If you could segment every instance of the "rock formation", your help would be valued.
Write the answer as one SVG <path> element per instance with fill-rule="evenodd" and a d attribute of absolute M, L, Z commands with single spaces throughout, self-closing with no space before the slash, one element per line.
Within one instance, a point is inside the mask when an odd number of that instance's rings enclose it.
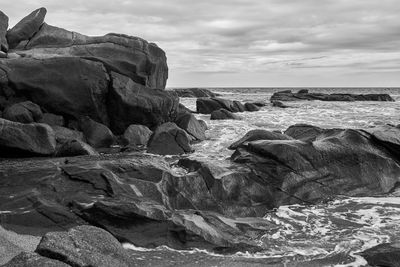
<path fill-rule="evenodd" d="M 198 98 L 196 102 L 196 108 L 198 113 L 206 114 L 210 114 L 214 111 L 221 109 L 224 109 L 231 112 L 235 112 L 254 111 L 258 111 L 259 109 L 260 108 L 256 105 L 251 103 L 245 103 L 245 105 L 244 105 L 238 101 L 233 101 L 225 99 L 219 98 Z"/>
<path fill-rule="evenodd" d="M 175 93 L 180 97 L 203 98 L 201 97 L 216 97 L 220 95 L 218 94 L 217 94 L 207 89 L 201 88 L 186 88 L 184 89 L 174 89 Z"/>

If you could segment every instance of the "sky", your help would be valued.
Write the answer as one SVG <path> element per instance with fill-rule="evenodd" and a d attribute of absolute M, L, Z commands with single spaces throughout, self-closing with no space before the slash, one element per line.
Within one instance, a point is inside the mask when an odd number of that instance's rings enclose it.
<path fill-rule="evenodd" d="M 35 9 L 43 6 L 47 8 L 46 23 L 89 35 L 101 35 L 111 32 L 122 33 L 141 37 L 149 41 L 157 43 L 167 54 L 169 69 L 168 87 L 308 87 L 329 86 L 364 87 L 369 86 L 400 87 L 400 4 L 398 0 L 215 0 L 130 0 L 109 0 L 87 1 L 79 0 L 60 1 L 12 0 L 1 6 L 1 10 L 9 16 L 11 26 Z"/>

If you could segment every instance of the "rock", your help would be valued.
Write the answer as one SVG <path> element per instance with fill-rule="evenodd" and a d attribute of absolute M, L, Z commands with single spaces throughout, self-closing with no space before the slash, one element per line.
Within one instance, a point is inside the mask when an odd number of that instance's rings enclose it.
<path fill-rule="evenodd" d="M 129 125 L 134 124 L 139 124 L 144 125 L 152 129 L 163 123 L 170 121 L 174 121 L 177 115 L 178 110 L 179 98 L 171 92 L 155 89 L 151 90 L 139 84 L 134 82 L 129 78 L 113 72 L 111 73 L 112 79 L 112 85 L 109 97 L 109 111 L 111 123 L 111 127 L 116 134 L 122 134 Z"/>
<path fill-rule="evenodd" d="M 246 103 L 245 106 L 238 101 L 233 101 L 225 99 L 219 98 L 198 98 L 196 101 L 196 109 L 198 113 L 206 114 L 210 114 L 214 111 L 218 110 L 222 108 L 228 111 L 233 112 L 242 112 L 251 110 L 254 111 L 259 110 L 259 107 L 250 103 L 247 103 L 247 109 L 246 107 Z"/>
<path fill-rule="evenodd" d="M 256 129 L 248 132 L 240 139 L 229 146 L 228 149 L 233 150 L 234 150 L 243 145 L 244 143 L 259 140 L 292 140 L 292 138 L 284 134 L 269 131 L 261 129 Z"/>
<path fill-rule="evenodd" d="M 0 119 L 0 140 L 1 154 L 9 157 L 18 156 L 41 155 L 52 155 L 55 151 L 56 141 L 54 132 L 49 125 L 33 123 L 31 124 L 23 124 L 9 121 L 4 119 Z"/>
<path fill-rule="evenodd" d="M 15 104 L 14 104 L 6 108 L 4 111 L 3 117 L 8 120 L 16 122 L 25 123 L 27 123 L 38 122 L 42 120 L 43 114 L 40 107 L 36 104 L 30 101 L 24 101 L 26 102 L 22 102 Z"/>
<path fill-rule="evenodd" d="M 186 88 L 184 89 L 174 89 L 174 90 L 180 98 L 181 97 L 189 97 L 193 98 L 208 97 L 216 97 L 220 95 L 215 93 L 207 89 L 201 88 Z"/>
<path fill-rule="evenodd" d="M 49 112 L 61 115 L 66 115 L 70 117 L 85 116 L 89 116 L 94 120 L 101 122 L 108 126 L 108 117 L 106 103 L 106 96 L 108 92 L 109 82 L 109 77 L 101 63 L 79 58 L 71 57 L 56 57 L 39 60 L 30 58 L 11 59 L 1 62 L 0 66 L 4 67 L 8 80 L 5 86 L 12 87 L 16 95 L 22 95 L 27 97 L 33 102 L 39 105 Z"/>
<path fill-rule="evenodd" d="M 135 125 L 133 124 L 128 127 L 125 131 L 123 137 L 127 140 L 129 145 L 139 145 L 146 146 L 152 134 L 152 132 L 150 129 L 143 125 Z"/>
<path fill-rule="evenodd" d="M 225 109 L 221 108 L 221 109 L 214 111 L 211 113 L 210 120 L 225 120 L 230 119 L 234 120 L 238 120 L 242 119 L 238 116 Z"/>
<path fill-rule="evenodd" d="M 396 267 L 400 267 L 400 242 L 389 243 L 381 244 L 366 250 L 358 254 L 365 258 L 370 266 L 379 266 Z"/>
<path fill-rule="evenodd" d="M 62 143 L 68 140 L 74 140 L 85 141 L 85 138 L 82 132 L 77 131 L 69 129 L 64 127 L 58 126 L 52 126 L 52 130 L 53 129 L 55 134 L 56 140 L 58 143 Z"/>
<path fill-rule="evenodd" d="M 263 107 L 267 105 L 266 102 L 262 101 L 258 101 L 254 102 L 250 102 L 253 104 L 259 107 Z"/>
<path fill-rule="evenodd" d="M 237 101 L 233 101 L 232 112 L 243 112 L 247 110 L 246 108 L 241 102 Z"/>
<path fill-rule="evenodd" d="M 6 37 L 8 27 L 9 19 L 7 15 L 5 15 L 1 10 L 0 13 L 0 51 L 7 53 L 8 51 L 8 43 Z"/>
<path fill-rule="evenodd" d="M 0 59 L 3 58 L 7 58 L 8 57 L 7 53 L 3 52 L 4 51 L 0 51 Z"/>
<path fill-rule="evenodd" d="M 189 113 L 185 113 L 180 115 L 176 121 L 177 126 L 184 130 L 196 140 L 202 141 L 206 139 L 204 125 L 203 125 L 197 120 L 193 114 Z"/>
<path fill-rule="evenodd" d="M 98 155 L 98 154 L 95 149 L 94 149 L 89 145 L 80 140 L 74 139 L 69 139 L 60 144 L 58 148 L 57 149 L 56 156 L 61 157 L 66 157 L 84 155 Z"/>
<path fill-rule="evenodd" d="M 37 253 L 46 257 L 63 261 L 63 262 L 72 266 L 105 266 L 131 266 L 132 263 L 129 254 L 115 238 L 111 234 L 104 230 L 96 227 L 83 225 L 72 228 L 67 232 L 51 232 L 46 234 L 42 239 L 36 250 Z"/>
<path fill-rule="evenodd" d="M 93 146 L 95 148 L 105 148 L 109 147 L 114 144 L 115 138 L 113 134 L 110 129 L 106 126 L 93 120 L 86 116 L 87 117 L 81 117 L 79 121 L 79 125 L 89 145 Z"/>
<path fill-rule="evenodd" d="M 22 252 L 6 264 L 1 266 L 4 267 L 70 267 L 70 265 L 57 260 L 45 257 L 33 252 Z"/>
<path fill-rule="evenodd" d="M 261 108 L 256 105 L 252 103 L 245 103 L 245 110 L 251 112 L 259 111 L 260 109 Z"/>
<path fill-rule="evenodd" d="M 47 12 L 45 8 L 42 7 L 34 11 L 20 21 L 12 28 L 7 32 L 7 38 L 10 50 L 14 48 L 22 41 L 31 39 L 35 33 L 39 30 L 44 21 L 45 16 Z"/>
<path fill-rule="evenodd" d="M 331 198 L 337 195 L 354 196 L 389 193 L 396 188 L 399 182 L 400 168 L 398 157 L 387 148 L 389 145 L 395 147 L 398 141 L 392 138 L 395 133 L 400 136 L 400 129 L 394 127 L 384 136 L 385 130 L 381 131 L 382 135 L 379 139 L 363 130 L 343 129 L 323 129 L 316 127 L 301 125 L 297 127 L 291 127 L 284 133 L 299 140 L 266 140 L 252 141 L 239 146 L 231 158 L 236 162 L 244 164 L 261 179 L 272 187 L 270 193 L 271 200 L 276 206 L 293 204 L 301 202 L 312 203 Z"/>
<path fill-rule="evenodd" d="M 134 37 L 121 34 L 110 33 L 103 36 L 90 37 L 46 24 L 43 24 L 40 30 L 26 45 L 26 49 L 19 54 L 29 57 L 43 58 L 48 57 L 66 56 L 80 57 L 96 61 L 102 62 L 109 72 L 113 71 L 130 78 L 135 82 L 152 89 L 164 89 L 168 75 L 168 68 L 167 66 L 165 52 L 154 43 L 150 43 L 138 37 Z"/>
<path fill-rule="evenodd" d="M 208 130 L 208 126 L 206 122 L 203 120 L 198 120 L 199 124 L 200 124 L 204 131 Z"/>
<path fill-rule="evenodd" d="M 301 89 L 296 93 L 299 94 L 308 94 L 309 92 L 309 90 L 307 89 Z"/>
<path fill-rule="evenodd" d="M 305 91 L 301 90 L 297 93 L 292 93 L 289 89 L 284 91 L 276 92 L 270 98 L 271 102 L 274 101 L 294 101 L 309 100 L 332 101 L 395 101 L 390 95 L 386 94 L 333 94 L 313 93 L 309 93 Z"/>
<path fill-rule="evenodd" d="M 148 152 L 150 153 L 164 155 L 176 155 L 188 153 L 192 151 L 189 138 L 185 131 L 179 128 L 176 124 L 168 122 L 161 125 L 155 130 L 148 144 Z"/>
<path fill-rule="evenodd" d="M 279 101 L 273 100 L 275 101 L 271 101 L 273 107 L 286 108 L 290 107 L 284 104 L 280 101 Z"/>
<path fill-rule="evenodd" d="M 64 126 L 65 122 L 63 116 L 57 115 L 50 113 L 45 113 L 44 112 L 43 117 L 40 122 L 43 123 L 47 124 L 51 126 Z"/>

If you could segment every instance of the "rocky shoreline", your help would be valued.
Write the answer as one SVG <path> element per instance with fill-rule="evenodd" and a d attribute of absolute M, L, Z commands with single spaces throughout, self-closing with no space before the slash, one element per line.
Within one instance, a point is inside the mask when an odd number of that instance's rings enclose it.
<path fill-rule="evenodd" d="M 8 31 L 8 18 L 0 11 L 0 39 L 1 43 L 0 80 L 0 223 L 5 229 L 24 235 L 43 236 L 35 252 L 22 252 L 4 266 L 131 266 L 136 262 L 120 245 L 124 242 L 151 249 L 163 245 L 176 249 L 200 248 L 223 254 L 241 251 L 258 252 L 265 248 L 256 240 L 267 232 L 276 232 L 280 225 L 262 219 L 265 213 L 283 205 L 300 204 L 312 205 L 341 196 L 360 196 L 381 195 L 396 192 L 400 183 L 400 126 L 387 125 L 369 129 L 326 129 L 304 124 L 291 126 L 284 132 L 273 132 L 261 129 L 251 131 L 228 147 L 233 151 L 231 159 L 239 168 L 230 169 L 186 157 L 193 149 L 191 145 L 206 140 L 207 125 L 179 102 L 179 97 L 197 97 L 196 111 L 216 119 L 240 119 L 236 112 L 257 112 L 261 107 L 260 103 L 243 103 L 220 98 L 212 92 L 195 89 L 182 90 L 181 94 L 165 90 L 168 71 L 164 50 L 140 38 L 119 34 L 91 37 L 49 25 L 44 22 L 47 9 L 41 8 L 31 13 Z M 275 100 L 301 99 L 338 100 L 337 96 L 322 96 L 306 92 L 292 93 L 275 93 Z M 389 96 L 365 96 L 354 99 L 391 101 Z M 346 101 L 354 96 L 345 95 Z"/>

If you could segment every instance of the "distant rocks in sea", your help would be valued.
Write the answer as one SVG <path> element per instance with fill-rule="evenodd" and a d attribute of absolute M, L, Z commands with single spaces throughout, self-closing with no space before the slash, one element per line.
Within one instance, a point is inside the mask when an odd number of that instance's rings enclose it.
<path fill-rule="evenodd" d="M 221 98 L 198 98 L 196 102 L 196 109 L 198 113 L 206 114 L 210 114 L 214 111 L 216 111 L 222 109 L 226 110 L 233 113 L 237 112 L 241 112 L 248 111 L 252 112 L 260 110 L 260 106 L 257 105 L 252 103 L 245 103 L 244 105 L 240 102 L 238 101 L 234 101 Z"/>
<path fill-rule="evenodd" d="M 180 97 L 201 98 L 199 97 L 215 97 L 220 96 L 220 95 L 211 91 L 207 89 L 201 88 L 183 88 L 181 89 L 174 89 L 174 92 Z"/>
<path fill-rule="evenodd" d="M 274 101 L 294 101 L 309 100 L 332 101 L 395 101 L 390 95 L 386 94 L 333 94 L 315 93 L 311 93 L 306 89 L 302 89 L 297 92 L 298 93 L 294 93 L 290 90 L 286 90 L 274 93 L 270 98 L 271 102 Z"/>

